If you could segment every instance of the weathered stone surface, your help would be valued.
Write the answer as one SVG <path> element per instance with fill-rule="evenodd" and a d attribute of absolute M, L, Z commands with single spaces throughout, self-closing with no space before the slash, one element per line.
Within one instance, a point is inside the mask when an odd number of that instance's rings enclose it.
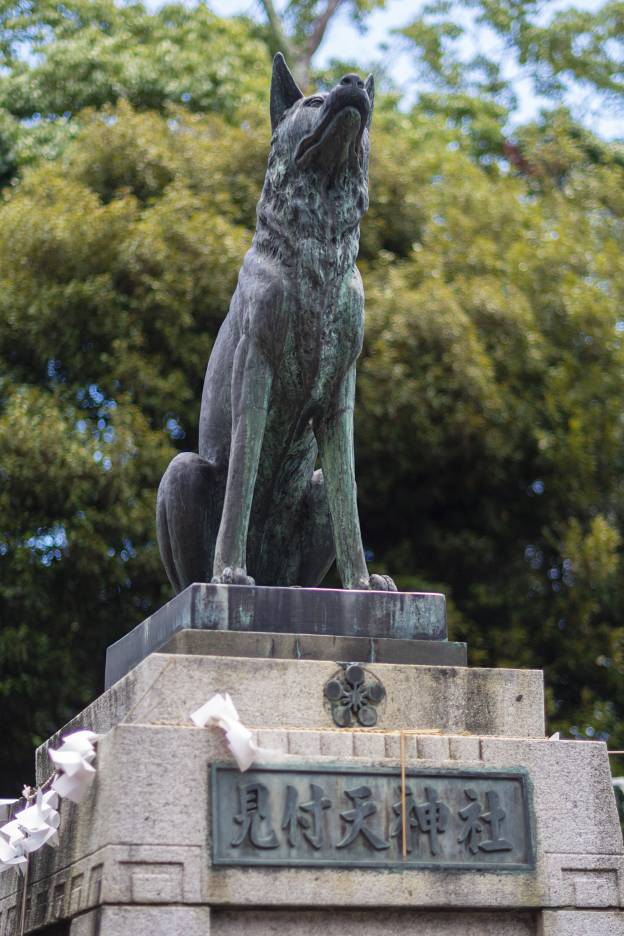
<path fill-rule="evenodd" d="M 525 936 L 617 935 L 624 898 L 624 849 L 615 810 L 604 743 L 551 741 L 543 738 L 541 674 L 379 664 L 369 666 L 388 690 L 381 729 L 337 729 L 322 702 L 323 685 L 336 666 L 332 662 L 252 659 L 154 654 L 81 715 L 79 723 L 99 730 L 96 781 L 82 805 L 62 804 L 59 849 L 45 848 L 32 857 L 27 931 L 73 919 L 73 936 L 92 936 L 88 927 L 101 920 L 97 936 L 117 936 L 121 932 L 175 932 L 213 934 L 289 932 L 309 936 L 322 928 L 325 936 L 353 933 L 429 933 L 433 936 Z M 412 767 L 421 778 L 433 769 L 477 771 L 470 776 L 500 770 L 526 771 L 536 861 L 518 870 L 452 870 L 420 866 L 391 872 L 387 868 L 212 866 L 211 764 L 233 762 L 220 729 L 194 728 L 188 715 L 215 691 L 228 691 L 264 749 L 259 763 L 283 767 L 351 767 L 362 777 L 379 766 L 395 772 L 399 784 L 402 732 L 408 772 Z M 0 934 L 13 933 L 19 900 L 15 873 L 0 875 Z M 378 814 L 387 839 L 394 813 L 387 805 Z M 460 717 L 472 708 L 471 722 L 484 730 L 471 735 Z M 524 736 L 500 738 L 499 734 L 522 731 Z"/>
<path fill-rule="evenodd" d="M 539 932 L 539 936 L 624 936 L 624 913 L 620 911 L 583 911 L 564 910 L 555 912 L 547 911 L 543 913 L 542 928 Z"/>
<path fill-rule="evenodd" d="M 335 728 L 330 707 L 323 694 L 324 684 L 337 672 L 337 664 L 327 661 L 304 661 L 152 654 L 84 711 L 58 734 L 82 726 L 103 733 L 119 722 L 174 725 L 188 722 L 188 716 L 215 692 L 230 692 L 244 723 L 254 728 Z M 524 670 L 492 670 L 475 668 L 372 664 L 365 668 L 381 680 L 387 695 L 377 707 L 379 729 L 431 730 L 448 734 L 467 734 L 515 737 L 544 737 L 543 680 L 541 672 Z M 37 751 L 38 777 L 44 779 L 50 769 L 45 745 Z"/>
<path fill-rule="evenodd" d="M 547 854 L 546 858 L 551 904 L 559 906 L 573 906 L 581 908 L 616 908 L 624 905 L 624 854 L 606 854 L 596 855 L 582 854 Z"/>
<path fill-rule="evenodd" d="M 292 936 L 536 936 L 535 919 L 529 914 L 463 913 L 376 912 L 340 911 L 278 911 L 264 910 L 242 911 L 217 911 L 213 913 L 211 936 L 275 936 L 280 932 Z"/>
<path fill-rule="evenodd" d="M 179 936 L 213 936 L 210 924 L 210 909 L 206 907 L 185 907 L 163 906 L 156 907 L 134 906 L 106 906 L 98 910 L 94 910 L 75 918 L 72 922 L 69 936 Z"/>
<path fill-rule="evenodd" d="M 407 765 L 462 767 L 462 742 L 477 741 L 468 747 L 465 767 L 492 769 L 523 766 L 527 768 L 532 795 L 537 862 L 534 872 L 515 874 L 492 872 L 445 873 L 427 869 L 398 873 L 381 870 L 315 869 L 227 868 L 210 868 L 210 808 L 209 763 L 232 761 L 219 730 L 180 726 L 123 724 L 110 731 L 98 744 L 98 776 L 92 792 L 79 807 L 63 804 L 60 850 L 44 849 L 34 859 L 31 877 L 34 901 L 40 888 L 57 899 L 60 916 L 69 915 L 72 901 L 84 911 L 98 898 L 105 903 L 167 903 L 236 907 L 318 906 L 319 900 L 331 907 L 459 908 L 494 912 L 592 906 L 612 909 L 622 902 L 624 849 L 615 817 L 604 744 L 597 743 L 478 738 L 447 735 L 407 734 Z M 288 728 L 261 731 L 257 739 L 273 749 L 267 763 L 393 766 L 399 772 L 399 732 L 307 730 Z M 0 896 L 10 896 L 0 878 Z"/>
<path fill-rule="evenodd" d="M 474 736 L 467 737 L 449 737 L 449 758 L 467 764 L 474 762 L 478 762 L 481 758 L 481 749 L 479 737 Z"/>
<path fill-rule="evenodd" d="M 236 657 L 255 657 L 269 659 L 326 660 L 368 663 L 405 664 L 445 666 L 467 666 L 467 644 L 440 640 L 408 640 L 304 634 L 254 633 L 223 631 L 185 630 L 178 632 L 161 648 L 160 652 L 194 655 L 214 655 Z"/>
<path fill-rule="evenodd" d="M 107 650 L 105 685 L 107 689 L 151 653 L 160 649 L 179 631 L 186 629 L 277 633 L 408 640 L 445 641 L 447 636 L 445 597 L 439 594 L 359 591 L 344 591 L 336 589 L 305 589 L 193 584 L 111 646 Z M 376 653 L 367 642 L 365 651 L 368 658 Z M 361 653 L 354 646 L 355 655 L 344 659 L 359 660 Z M 435 663 L 465 662 L 436 659 Z M 395 653 L 388 662 L 399 662 Z"/>
<path fill-rule="evenodd" d="M 542 848 L 549 854 L 622 854 L 622 836 L 611 781 L 606 744 L 599 742 L 574 743 L 557 741 L 546 741 L 527 746 L 492 738 L 484 738 L 481 743 L 483 763 L 510 766 L 521 763 L 529 769 L 534 777 L 536 818 L 542 827 Z"/>

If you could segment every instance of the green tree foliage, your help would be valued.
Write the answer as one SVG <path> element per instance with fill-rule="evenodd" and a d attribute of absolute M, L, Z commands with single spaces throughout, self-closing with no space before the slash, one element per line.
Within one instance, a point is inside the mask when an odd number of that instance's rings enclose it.
<path fill-rule="evenodd" d="M 99 107 L 123 98 L 140 108 L 160 109 L 168 102 L 183 103 L 193 111 L 215 111 L 230 116 L 258 100 L 267 78 L 267 57 L 264 45 L 251 34 L 248 24 L 238 19 L 219 19 L 203 3 L 191 8 L 181 4 L 168 4 L 151 13 L 139 2 L 118 3 L 108 0 L 72 0 L 66 3 L 21 0 L 16 4 L 1 4 L 0 33 L 6 39 L 0 47 L 0 64 L 11 69 L 0 79 L 0 105 L 19 117 L 30 117 L 34 114 L 59 116 L 91 106 Z M 21 53 L 22 44 L 27 41 L 31 52 L 27 60 Z"/>
<path fill-rule="evenodd" d="M 514 72 L 532 80 L 535 92 L 550 97 L 561 97 L 573 86 L 620 101 L 624 91 L 624 4 L 619 0 L 607 0 L 591 11 L 559 7 L 550 17 L 544 0 L 434 0 L 423 5 L 417 17 L 400 32 L 417 53 L 424 77 L 441 89 L 464 93 L 469 89 L 480 96 L 487 95 L 513 97 L 509 79 Z M 494 52 L 484 53 L 483 45 L 493 48 Z M 509 69 L 510 62 L 515 62 L 515 69 Z"/>
<path fill-rule="evenodd" d="M 621 149 L 595 137 L 559 108 L 508 136 L 503 99 L 444 91 L 447 97 L 429 95 L 407 113 L 381 94 L 374 122 L 370 210 L 362 229 L 361 262 L 367 293 L 367 336 L 360 371 L 356 420 L 359 490 L 366 545 L 375 555 L 372 568 L 391 571 L 404 588 L 437 588 L 449 594 L 451 637 L 468 640 L 473 665 L 546 666 L 550 728 L 600 738 L 624 749 L 622 541 L 624 537 L 623 307 L 624 169 Z M 207 98 L 200 108 L 165 91 L 155 100 L 123 90 L 90 98 L 88 77 L 76 101 L 92 106 L 62 120 L 63 146 L 54 141 L 58 121 L 40 122 L 36 140 L 13 111 L 0 120 L 0 173 L 10 180 L 0 204 L 0 725 L 4 748 L 0 787 L 7 795 L 32 778 L 32 749 L 100 690 L 105 647 L 165 601 L 169 594 L 157 552 L 153 516 L 156 485 L 174 451 L 194 448 L 203 370 L 253 231 L 269 142 L 266 101 L 239 83 L 249 80 L 267 95 L 258 71 L 241 77 L 234 63 L 258 42 L 249 23 L 213 21 L 202 6 L 196 13 L 215 43 L 230 28 L 242 31 L 222 78 L 231 96 Z M 51 23 L 57 7 L 38 4 L 39 26 L 4 8 L 6 77 L 37 85 L 36 73 L 59 42 L 80 43 L 83 28 Z M 18 40 L 40 43 L 40 55 L 25 65 L 16 55 Z M 121 23 L 151 16 L 135 4 L 118 8 Z M 257 68 L 268 69 L 269 56 L 263 50 Z"/>
<path fill-rule="evenodd" d="M 0 184 L 28 163 L 58 155 L 80 127 L 76 115 L 85 108 L 101 108 L 125 99 L 138 109 L 164 110 L 171 105 L 183 105 L 188 111 L 218 113 L 230 120 L 239 119 L 248 109 L 255 110 L 264 97 L 270 74 L 270 57 L 256 27 L 241 18 L 220 19 L 202 2 L 193 7 L 180 3 L 167 4 L 154 11 L 133 0 L 70 0 L 62 4 L 46 0 L 21 0 L 0 3 Z"/>
<path fill-rule="evenodd" d="M 29 777 L 32 745 L 89 699 L 101 680 L 104 647 L 168 597 L 154 536 L 154 493 L 175 444 L 194 446 L 203 372 L 213 337 L 227 308 L 248 239 L 265 161 L 265 133 L 231 126 L 221 118 L 183 115 L 176 119 L 134 112 L 127 103 L 115 110 L 82 115 L 83 132 L 60 159 L 27 172 L 21 186 L 7 196 L 0 210 L 0 370 L 3 376 L 0 416 L 0 554 L 2 613 L 0 688 L 4 744 L 17 754 L 12 782 Z"/>

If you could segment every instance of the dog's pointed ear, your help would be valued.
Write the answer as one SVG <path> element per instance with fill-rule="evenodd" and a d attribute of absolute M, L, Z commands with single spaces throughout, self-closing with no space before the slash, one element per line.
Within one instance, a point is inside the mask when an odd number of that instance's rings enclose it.
<path fill-rule="evenodd" d="M 271 128 L 273 132 L 287 109 L 304 96 L 297 85 L 280 51 L 274 56 L 270 95 L 270 108 Z"/>
<path fill-rule="evenodd" d="M 370 104 L 370 109 L 367 124 L 367 128 L 371 125 L 375 99 L 375 84 L 373 75 L 369 74 L 365 82 L 365 89 L 369 98 Z"/>

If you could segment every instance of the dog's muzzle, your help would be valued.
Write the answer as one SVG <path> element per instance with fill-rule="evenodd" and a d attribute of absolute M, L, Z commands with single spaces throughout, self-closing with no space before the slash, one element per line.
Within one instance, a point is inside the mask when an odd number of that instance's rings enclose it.
<path fill-rule="evenodd" d="M 349 133 L 355 134 L 355 150 L 359 154 L 363 136 L 371 111 L 371 104 L 363 81 L 359 76 L 350 74 L 345 76 L 327 97 L 319 116 L 319 121 L 314 131 L 300 141 L 295 154 L 295 160 L 299 163 L 304 160 L 307 162 L 322 145 L 331 132 L 336 120 L 347 111 L 353 112 L 353 121 L 344 120 Z"/>

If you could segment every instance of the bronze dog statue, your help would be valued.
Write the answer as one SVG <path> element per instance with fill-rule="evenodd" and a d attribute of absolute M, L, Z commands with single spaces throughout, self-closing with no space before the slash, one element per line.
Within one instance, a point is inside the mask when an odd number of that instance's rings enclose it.
<path fill-rule="evenodd" d="M 356 500 L 353 430 L 356 361 L 363 345 L 364 291 L 356 264 L 360 220 L 368 205 L 369 132 L 374 102 L 374 81 L 349 73 L 328 93 L 303 96 L 280 53 L 274 59 L 270 105 L 273 136 L 266 177 L 258 207 L 256 233 L 240 272 L 237 287 L 208 362 L 201 407 L 198 453 L 178 454 L 169 465 L 158 490 L 157 529 L 162 558 L 175 593 L 197 581 L 247 585 L 316 586 L 322 581 L 335 558 L 344 588 L 397 590 L 389 576 L 369 575 L 363 550 Z"/>

